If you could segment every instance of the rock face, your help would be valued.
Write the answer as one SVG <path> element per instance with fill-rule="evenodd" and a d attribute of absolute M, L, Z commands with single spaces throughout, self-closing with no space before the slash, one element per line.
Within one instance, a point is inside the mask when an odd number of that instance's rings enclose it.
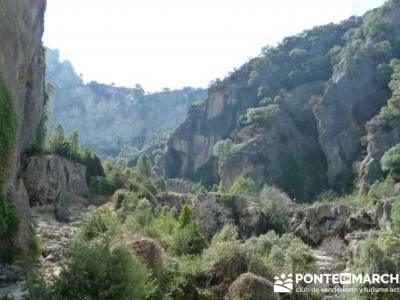
<path fill-rule="evenodd" d="M 361 232 L 368 233 L 369 230 L 376 230 L 381 229 L 383 230 L 390 229 L 392 221 L 391 218 L 392 200 L 389 199 L 383 202 L 376 203 L 372 210 L 368 212 L 359 208 L 354 208 L 344 205 L 337 205 L 333 203 L 325 204 L 316 204 L 307 208 L 299 208 L 293 211 L 290 221 L 290 226 L 293 233 L 299 236 L 306 241 L 314 245 L 318 245 L 326 239 L 338 237 L 344 240 L 347 236 L 351 237 L 356 232 Z"/>
<path fill-rule="evenodd" d="M 69 213 L 68 208 L 73 205 L 81 205 L 87 202 L 85 199 L 89 193 L 86 177 L 86 167 L 78 163 L 71 162 L 64 158 L 57 156 L 43 156 L 41 157 L 35 156 L 28 159 L 26 167 L 24 171 L 24 180 L 29 196 L 30 206 L 45 205 L 51 204 L 55 206 L 57 219 L 67 221 Z"/>
<path fill-rule="evenodd" d="M 189 111 L 186 120 L 176 130 L 174 134 L 168 143 L 168 151 L 165 157 L 165 170 L 167 177 L 185 177 L 191 179 L 203 179 L 204 184 L 215 182 L 218 177 L 217 170 L 216 160 L 213 156 L 213 147 L 217 141 L 226 138 L 233 129 L 240 114 L 248 106 L 256 101 L 247 99 L 255 99 L 252 91 L 247 95 L 238 87 L 233 87 L 228 91 L 222 90 L 210 91 L 206 102 L 201 104 L 192 106 Z"/>
<path fill-rule="evenodd" d="M 383 174 L 380 163 L 382 157 L 385 152 L 400 142 L 400 108 L 395 110 L 392 115 L 386 118 L 381 115 L 377 116 L 367 123 L 367 132 L 368 130 L 367 139 L 368 145 L 367 149 L 368 153 L 362 162 L 360 171 L 361 187 L 361 192 L 365 193 L 368 191 L 368 187 Z"/>
<path fill-rule="evenodd" d="M 31 147 L 35 140 L 37 126 L 42 117 L 43 106 L 45 101 L 44 92 L 45 61 L 42 43 L 42 36 L 44 29 L 44 14 L 46 6 L 46 0 L 29 1 L 25 0 L 0 0 L 0 75 L 11 95 L 17 116 L 18 129 L 15 148 L 12 153 L 10 178 L 5 185 L 0 187 L 0 192 L 8 191 L 10 196 L 15 199 L 17 207 L 22 218 L 22 223 L 19 240 L 19 247 L 25 249 L 31 236 L 29 228 L 29 213 L 27 213 L 28 200 L 23 183 L 19 177 L 21 154 Z"/>
<path fill-rule="evenodd" d="M 353 164 L 359 157 L 361 149 L 360 139 L 365 133 L 365 123 L 378 113 L 380 108 L 385 105 L 390 96 L 387 79 L 381 76 L 376 69 L 376 65 L 367 59 L 356 63 L 344 61 L 337 66 L 332 76 L 332 85 L 328 86 L 315 109 L 315 113 L 318 121 L 319 141 L 325 155 L 327 163 L 327 176 L 331 183 L 338 179 L 351 169 Z"/>
<path fill-rule="evenodd" d="M 185 88 L 181 90 L 166 90 L 155 93 L 145 93 L 141 87 L 129 88 L 117 87 L 93 82 L 85 84 L 73 68 L 69 61 L 60 62 L 58 50 L 47 49 L 47 79 L 56 88 L 51 100 L 51 111 L 55 120 L 62 123 L 67 132 L 78 130 L 82 144 L 90 147 L 103 156 L 118 154 L 124 145 L 129 144 L 140 150 L 144 147 L 163 140 L 166 132 L 174 130 L 184 117 L 190 104 L 199 101 L 203 101 L 206 97 L 206 91 L 203 89 Z"/>
<path fill-rule="evenodd" d="M 265 53 L 242 66 L 222 81 L 217 81 L 209 90 L 209 95 L 205 103 L 191 107 L 185 121 L 177 129 L 169 141 L 164 161 L 166 177 L 184 177 L 211 185 L 221 181 L 226 188 L 240 176 L 251 177 L 260 187 L 265 183 L 278 187 L 300 202 L 309 202 L 325 189 L 332 189 L 338 192 L 349 191 L 355 176 L 354 169 L 363 158 L 367 149 L 361 141 L 368 131 L 368 155 L 363 162 L 361 176 L 371 183 L 379 176 L 379 160 L 385 150 L 399 139 L 399 113 L 394 117 L 390 124 L 378 125 L 379 121 L 374 118 L 392 95 L 388 85 L 391 79 L 390 60 L 399 56 L 400 50 L 396 41 L 400 35 L 400 5 L 398 1 L 389 1 L 382 7 L 369 12 L 361 18 L 351 18 L 337 25 L 332 24 L 316 28 L 293 37 L 286 38 L 275 48 L 267 49 Z M 218 141 L 230 139 L 230 145 L 221 158 L 213 154 L 213 147 Z"/>
<path fill-rule="evenodd" d="M 250 297 L 254 299 L 266 300 L 275 299 L 275 296 L 273 292 L 273 284 L 265 278 L 258 276 L 252 273 L 248 272 L 240 275 L 229 287 L 228 295 L 232 297 L 246 297 L 244 296 Z"/>

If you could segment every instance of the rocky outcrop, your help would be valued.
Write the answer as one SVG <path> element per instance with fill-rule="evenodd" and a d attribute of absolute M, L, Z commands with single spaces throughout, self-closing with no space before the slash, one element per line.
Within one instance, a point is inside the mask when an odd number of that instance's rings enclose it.
<path fill-rule="evenodd" d="M 363 232 L 367 234 L 371 230 L 386 230 L 391 228 L 392 221 L 391 219 L 392 199 L 389 199 L 375 204 L 371 211 L 366 211 L 361 208 L 357 208 L 344 205 L 338 205 L 333 203 L 321 204 L 316 204 L 306 208 L 299 208 L 293 211 L 290 221 L 290 226 L 293 233 L 299 236 L 306 241 L 314 245 L 318 245 L 327 239 L 339 237 L 343 239 L 355 232 Z"/>
<path fill-rule="evenodd" d="M 230 285 L 227 296 L 232 297 L 249 297 L 252 299 L 268 300 L 276 298 L 273 292 L 273 284 L 265 278 L 261 277 L 249 272 L 242 274 Z"/>
<path fill-rule="evenodd" d="M 89 194 L 86 177 L 86 167 L 78 163 L 72 162 L 62 157 L 56 156 L 35 156 L 28 159 L 26 167 L 24 170 L 24 181 L 28 193 L 31 206 L 46 205 L 50 204 L 54 205 L 56 214 L 58 220 L 69 221 L 69 208 L 74 205 L 77 206 L 87 204 L 86 198 Z"/>
<path fill-rule="evenodd" d="M 326 167 L 323 154 L 316 138 L 315 120 L 305 111 L 302 122 L 296 120 L 291 114 L 291 104 L 297 101 L 293 106 L 307 106 L 308 99 L 313 95 L 314 84 L 299 87 L 282 96 L 282 108 L 278 110 L 261 122 L 256 122 L 241 129 L 238 135 L 237 144 L 227 154 L 220 168 L 220 175 L 224 186 L 228 187 L 238 178 L 243 176 L 250 177 L 260 185 L 266 183 L 277 186 L 285 191 L 292 197 L 304 202 L 316 194 L 326 185 L 325 180 Z M 310 127 L 306 131 L 304 127 Z"/>
<path fill-rule="evenodd" d="M 80 135 L 80 140 L 83 145 L 88 146 L 103 156 L 114 155 L 118 154 L 124 145 L 129 144 L 140 150 L 149 146 L 154 143 L 165 142 L 166 131 L 174 130 L 183 119 L 190 104 L 198 101 L 202 101 L 207 97 L 204 89 L 185 88 L 181 90 L 166 90 L 154 93 L 147 93 L 139 86 L 132 88 L 126 88 L 92 82 L 85 84 L 73 68 L 69 61 L 60 61 L 58 50 L 47 49 L 47 80 L 53 84 L 55 88 L 50 104 L 53 118 L 58 122 L 62 123 L 67 132 L 77 129 Z"/>
<path fill-rule="evenodd" d="M 367 150 L 368 154 L 363 160 L 361 165 L 360 172 L 361 192 L 366 193 L 372 183 L 383 175 L 380 162 L 382 157 L 386 151 L 400 142 L 400 107 L 389 116 L 385 116 L 381 114 L 377 116 L 367 123 L 367 144 L 368 142 Z"/>
<path fill-rule="evenodd" d="M 327 176 L 332 184 L 352 168 L 353 163 L 359 158 L 361 147 L 360 139 L 365 133 L 365 123 L 378 113 L 380 108 L 385 105 L 386 101 L 390 96 L 390 92 L 387 86 L 387 80 L 378 73 L 375 64 L 367 58 L 356 63 L 347 61 L 343 62 L 336 67 L 332 79 L 332 83 L 325 91 L 318 104 L 314 109 L 318 121 L 319 137 L 319 141 L 325 155 L 327 162 Z"/>
<path fill-rule="evenodd" d="M 21 155 L 30 148 L 35 141 L 37 126 L 41 119 L 45 100 L 44 93 L 44 82 L 45 66 L 44 51 L 42 45 L 42 36 L 44 29 L 44 14 L 46 6 L 46 0 L 29 1 L 25 0 L 0 0 L 0 76 L 11 96 L 16 113 L 18 126 L 15 149 L 8 149 L 12 155 L 10 161 L 10 175 L 5 185 L 0 187 L 0 192 L 8 191 L 9 195 L 15 202 L 22 221 L 18 246 L 26 250 L 31 234 L 29 222 L 29 215 L 26 211 L 27 203 L 24 184 L 19 177 Z"/>
<path fill-rule="evenodd" d="M 255 103 L 254 92 L 247 92 L 242 90 L 237 86 L 232 86 L 230 90 L 214 90 L 210 91 L 206 102 L 198 105 L 192 106 L 189 111 L 185 121 L 176 130 L 168 143 L 168 151 L 165 157 L 165 170 L 167 177 L 183 177 L 195 180 L 203 180 L 203 183 L 208 184 L 215 182 L 218 178 L 217 169 L 217 163 L 213 153 L 213 147 L 217 141 L 226 138 L 233 129 L 241 113 L 248 107 Z"/>

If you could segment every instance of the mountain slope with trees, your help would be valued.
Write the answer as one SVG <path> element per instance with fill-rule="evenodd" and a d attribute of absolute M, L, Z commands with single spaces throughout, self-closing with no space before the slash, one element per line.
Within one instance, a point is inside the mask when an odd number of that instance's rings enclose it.
<path fill-rule="evenodd" d="M 227 189 L 236 179 L 244 176 L 252 178 L 259 186 L 265 183 L 275 185 L 287 192 L 290 196 L 304 202 L 310 202 L 322 191 L 331 189 L 338 193 L 352 191 L 354 181 L 359 174 L 364 186 L 371 184 L 382 175 L 382 171 L 378 171 L 380 158 L 386 150 L 400 138 L 396 126 L 389 126 L 389 121 L 395 125 L 398 115 L 383 118 L 379 112 L 388 103 L 395 111 L 395 91 L 397 71 L 396 59 L 400 56 L 399 1 L 393 0 L 361 17 L 353 17 L 338 24 L 330 24 L 305 31 L 299 35 L 286 38 L 276 47 L 265 47 L 261 55 L 249 61 L 224 79 L 215 81 L 210 87 L 207 101 L 191 107 L 185 122 L 180 125 L 169 141 L 168 151 L 165 157 L 166 177 L 181 177 L 202 182 L 209 186 L 220 183 Z M 377 144 L 375 131 L 384 132 L 386 142 Z"/>

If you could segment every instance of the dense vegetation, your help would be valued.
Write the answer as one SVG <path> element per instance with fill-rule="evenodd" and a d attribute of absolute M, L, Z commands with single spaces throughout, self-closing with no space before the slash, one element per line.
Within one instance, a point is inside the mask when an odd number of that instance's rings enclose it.
<path fill-rule="evenodd" d="M 10 92 L 9 91 L 0 74 L 0 259 L 6 258 L 7 260 L 10 253 L 9 251 L 12 247 L 12 240 L 14 239 L 18 232 L 20 220 L 14 204 L 9 197 L 2 194 L 3 186 L 10 174 L 12 156 L 14 155 L 14 148 L 16 140 L 17 128 L 17 118 Z"/>
<path fill-rule="evenodd" d="M 9 173 L 10 163 L 12 155 L 14 155 L 13 151 L 16 140 L 17 128 L 17 118 L 12 98 L 10 93 L 3 79 L 0 76 L 0 187 L 3 185 Z"/>

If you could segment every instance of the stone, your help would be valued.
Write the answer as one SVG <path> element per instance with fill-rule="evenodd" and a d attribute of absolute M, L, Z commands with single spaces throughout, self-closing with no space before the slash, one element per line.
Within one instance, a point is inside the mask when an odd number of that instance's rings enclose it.
<path fill-rule="evenodd" d="M 158 243 L 154 240 L 140 235 L 134 234 L 125 231 L 120 233 L 116 236 L 111 244 L 111 249 L 122 245 L 127 247 L 132 254 L 142 259 L 145 264 L 150 268 L 156 271 L 160 270 L 163 265 L 163 261 L 164 251 Z"/>

